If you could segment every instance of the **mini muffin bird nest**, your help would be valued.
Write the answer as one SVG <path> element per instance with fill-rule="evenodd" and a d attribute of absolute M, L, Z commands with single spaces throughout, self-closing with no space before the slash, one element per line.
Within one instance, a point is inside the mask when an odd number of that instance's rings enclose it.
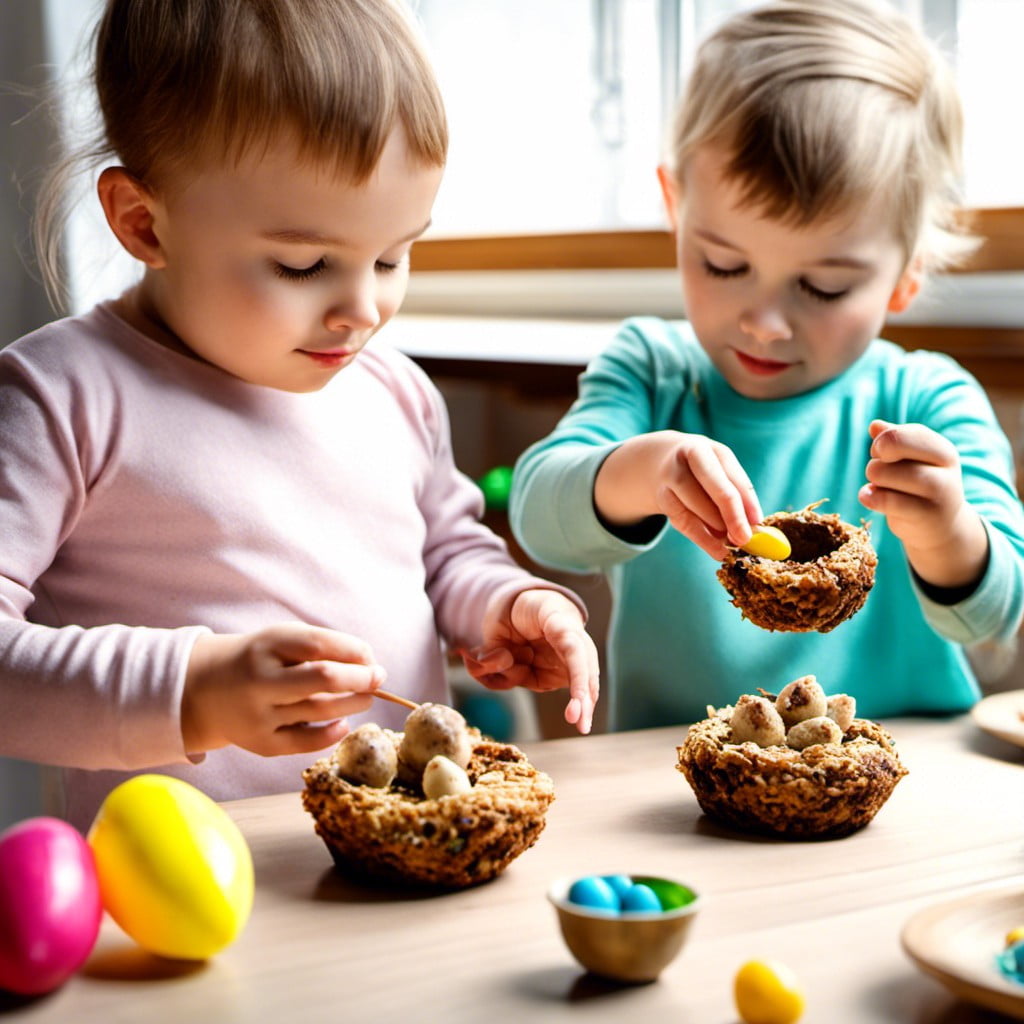
<path fill-rule="evenodd" d="M 745 618 L 765 630 L 827 633 L 861 609 L 874 583 L 877 556 L 870 542 L 867 526 L 855 527 L 842 521 L 838 515 L 814 512 L 819 502 L 798 512 L 773 514 L 764 519 L 764 525 L 778 528 L 789 540 L 792 550 L 789 559 L 776 560 L 748 553 L 740 549 L 729 550 L 716 575 Z"/>
<path fill-rule="evenodd" d="M 301 799 L 338 868 L 380 880 L 451 889 L 464 888 L 491 880 L 537 840 L 545 825 L 545 814 L 555 795 L 551 778 L 531 765 L 524 753 L 512 745 L 484 740 L 475 729 L 468 729 L 471 749 L 465 769 L 469 790 L 428 798 L 416 782 L 399 778 L 384 787 L 350 782 L 340 774 L 337 753 L 317 761 L 302 774 L 306 785 Z M 398 751 L 404 734 L 381 729 Z"/>
<path fill-rule="evenodd" d="M 827 714 L 823 693 L 811 675 L 788 685 L 778 697 L 761 690 L 762 697 L 744 696 L 733 706 L 707 710 L 709 717 L 691 726 L 683 743 L 677 749 L 677 769 L 686 777 L 706 815 L 739 830 L 795 839 L 826 839 L 843 837 L 867 825 L 890 796 L 897 783 L 907 772 L 896 752 L 891 735 L 876 722 L 853 717 L 853 700 L 844 695 L 828 699 Z M 821 696 L 806 700 L 808 691 L 816 691 Z"/>

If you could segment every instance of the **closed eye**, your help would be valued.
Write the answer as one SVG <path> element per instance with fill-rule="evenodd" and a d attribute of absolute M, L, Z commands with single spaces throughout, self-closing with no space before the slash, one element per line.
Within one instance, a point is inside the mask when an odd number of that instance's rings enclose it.
<path fill-rule="evenodd" d="M 722 279 L 727 279 L 741 276 L 747 272 L 748 267 L 744 264 L 734 268 L 722 268 L 712 263 L 705 258 L 703 262 L 704 269 L 710 276 Z"/>
<path fill-rule="evenodd" d="M 275 274 L 283 279 L 293 281 L 304 281 L 312 279 L 323 273 L 327 267 L 326 260 L 322 257 L 314 263 L 304 268 L 295 268 L 273 260 L 272 267 Z"/>
<path fill-rule="evenodd" d="M 825 291 L 814 286 L 809 282 L 804 279 L 800 279 L 798 283 L 800 288 L 808 295 L 818 301 L 825 302 L 833 302 L 839 300 L 848 293 L 848 289 L 835 292 Z"/>

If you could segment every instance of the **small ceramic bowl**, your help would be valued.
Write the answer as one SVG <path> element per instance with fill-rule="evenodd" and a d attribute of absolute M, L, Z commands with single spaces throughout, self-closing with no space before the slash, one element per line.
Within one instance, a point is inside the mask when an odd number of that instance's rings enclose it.
<path fill-rule="evenodd" d="M 671 879 L 658 878 L 657 881 L 682 888 L 696 895 L 690 902 L 670 910 L 616 913 L 582 906 L 569 901 L 568 894 L 575 878 L 561 878 L 552 883 L 548 891 L 548 898 L 555 908 L 564 941 L 575 959 L 590 972 L 621 982 L 640 983 L 654 981 L 682 949 L 702 901 L 699 894 L 692 887 Z M 634 880 L 647 880 L 653 876 L 634 876 Z"/>

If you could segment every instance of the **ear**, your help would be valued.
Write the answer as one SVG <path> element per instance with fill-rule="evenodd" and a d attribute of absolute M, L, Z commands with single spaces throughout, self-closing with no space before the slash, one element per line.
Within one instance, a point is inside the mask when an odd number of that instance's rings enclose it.
<path fill-rule="evenodd" d="M 888 311 L 894 313 L 902 313 L 907 309 L 918 294 L 923 284 L 924 272 L 920 260 L 915 258 L 906 268 L 897 283 L 888 303 Z"/>
<path fill-rule="evenodd" d="M 679 185 L 672 170 L 664 163 L 657 167 L 657 172 L 666 212 L 672 233 L 676 233 L 678 229 L 678 208 L 680 196 Z"/>
<path fill-rule="evenodd" d="M 97 187 L 99 198 L 109 226 L 127 252 L 151 268 L 158 269 L 166 265 L 160 242 L 154 230 L 154 195 L 122 167 L 108 167 L 100 174 Z"/>

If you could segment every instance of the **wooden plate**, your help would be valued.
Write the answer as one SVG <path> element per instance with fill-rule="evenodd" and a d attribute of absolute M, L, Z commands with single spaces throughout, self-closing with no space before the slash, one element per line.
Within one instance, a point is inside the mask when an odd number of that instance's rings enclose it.
<path fill-rule="evenodd" d="M 994 694 L 979 701 L 971 710 L 972 719 L 982 729 L 1008 742 L 1024 747 L 1024 719 L 1020 718 L 1024 710 L 1024 690 L 1014 690 Z"/>
<path fill-rule="evenodd" d="M 901 940 L 905 952 L 921 970 L 940 981 L 956 996 L 969 1002 L 1024 1020 L 1024 985 L 1004 976 L 996 964 L 996 957 L 1003 950 L 1006 933 L 1024 923 L 1024 889 L 1019 885 L 983 890 L 925 908 L 910 918 L 903 930 Z"/>

